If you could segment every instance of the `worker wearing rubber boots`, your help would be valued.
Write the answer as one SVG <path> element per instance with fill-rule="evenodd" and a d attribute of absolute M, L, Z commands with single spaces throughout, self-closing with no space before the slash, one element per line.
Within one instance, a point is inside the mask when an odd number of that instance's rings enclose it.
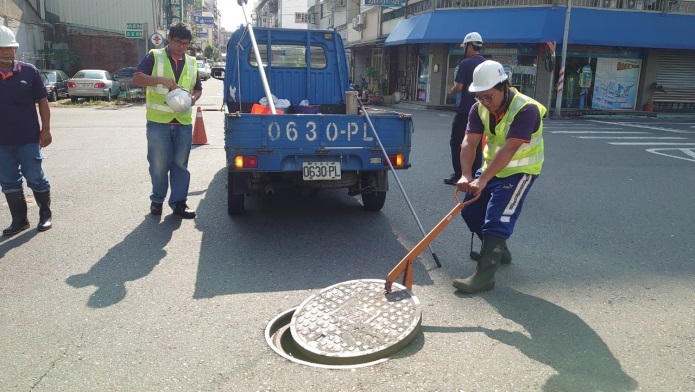
<path fill-rule="evenodd" d="M 541 170 L 544 158 L 544 146 L 542 137 L 543 125 L 542 119 L 547 110 L 542 104 L 522 94 L 510 86 L 507 75 L 499 62 L 487 60 L 476 67 L 469 91 L 474 92 L 477 101 L 472 108 L 461 151 L 462 176 L 457 183 L 458 190 L 467 193 L 466 201 L 479 194 L 480 198 L 462 210 L 461 215 L 471 231 L 479 236 L 483 242 L 475 273 L 466 279 L 456 279 L 453 285 L 461 292 L 474 293 L 494 288 L 495 282 L 494 276 L 504 255 L 507 262 L 512 260 L 506 244 L 507 239 L 511 236 L 526 196 Z M 469 170 L 475 157 L 475 148 L 485 134 L 486 136 L 483 167 L 474 174 Z"/>

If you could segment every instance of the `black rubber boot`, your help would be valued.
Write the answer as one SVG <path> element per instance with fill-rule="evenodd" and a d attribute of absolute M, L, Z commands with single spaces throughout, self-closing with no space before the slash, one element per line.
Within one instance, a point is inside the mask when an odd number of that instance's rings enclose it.
<path fill-rule="evenodd" d="M 27 204 L 23 192 L 16 192 L 5 194 L 12 217 L 12 221 L 11 226 L 3 230 L 3 236 L 11 236 L 29 228 L 29 222 L 27 218 Z"/>
<path fill-rule="evenodd" d="M 51 223 L 52 213 L 49 206 L 51 205 L 50 190 L 45 192 L 34 192 L 34 197 L 39 207 L 39 218 L 38 231 L 41 232 L 46 231 L 52 228 L 52 221 Z"/>
<path fill-rule="evenodd" d="M 485 236 L 483 240 L 483 244 L 481 252 L 481 259 L 476 267 L 476 272 L 471 276 L 465 279 L 455 279 L 453 285 L 458 290 L 464 293 L 470 294 L 492 289 L 494 288 L 495 284 L 494 274 L 499 268 L 502 252 L 506 243 L 505 239 L 489 236 Z"/>

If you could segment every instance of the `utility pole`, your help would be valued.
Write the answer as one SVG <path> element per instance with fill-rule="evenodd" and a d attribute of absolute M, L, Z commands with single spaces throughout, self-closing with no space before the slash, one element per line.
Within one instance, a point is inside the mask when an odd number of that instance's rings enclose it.
<path fill-rule="evenodd" d="M 555 117 L 557 118 L 561 117 L 561 107 L 563 94 L 564 84 L 564 77 L 566 62 L 566 58 L 568 43 L 568 39 L 570 23 L 571 11 L 571 0 L 567 0 L 567 6 L 563 40 L 562 54 L 561 67 L 557 83 L 557 93 L 555 111 Z"/>

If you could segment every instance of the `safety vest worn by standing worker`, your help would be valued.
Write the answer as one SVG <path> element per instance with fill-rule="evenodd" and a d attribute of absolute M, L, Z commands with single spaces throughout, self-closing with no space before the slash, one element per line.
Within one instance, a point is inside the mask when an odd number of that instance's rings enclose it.
<path fill-rule="evenodd" d="M 169 123 L 175 119 L 183 125 L 188 125 L 192 124 L 192 108 L 185 112 L 177 113 L 168 106 L 165 101 L 166 94 L 170 91 L 168 88 L 160 84 L 152 86 L 148 86 L 146 90 L 146 120 L 158 123 Z M 175 79 L 175 74 L 165 49 L 153 49 L 149 52 L 154 55 L 154 64 L 151 76 L 158 77 L 163 77 Z M 184 54 L 185 64 L 177 83 L 180 87 L 192 92 L 197 78 L 196 58 Z"/>
<path fill-rule="evenodd" d="M 535 104 L 539 109 L 541 118 L 543 118 L 547 110 L 543 105 L 531 98 L 520 93 L 516 89 L 511 88 L 515 94 L 510 104 L 507 112 L 502 119 L 495 127 L 495 133 L 491 133 L 489 122 L 490 111 L 481 104 L 478 105 L 478 113 L 484 126 L 484 132 L 487 140 L 484 149 L 484 157 L 483 170 L 486 169 L 498 150 L 505 144 L 508 131 L 515 117 L 522 108 L 528 104 Z M 542 120 L 538 129 L 533 132 L 531 139 L 529 143 L 524 143 L 516 152 L 507 166 L 496 174 L 496 177 L 502 178 L 521 173 L 536 175 L 540 174 L 544 158 L 544 147 L 542 135 L 543 125 Z"/>

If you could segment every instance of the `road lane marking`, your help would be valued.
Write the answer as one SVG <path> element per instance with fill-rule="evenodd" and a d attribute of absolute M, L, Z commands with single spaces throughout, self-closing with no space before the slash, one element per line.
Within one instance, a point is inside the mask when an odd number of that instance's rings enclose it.
<path fill-rule="evenodd" d="M 695 146 L 695 143 L 689 143 L 669 142 L 610 142 L 607 144 L 618 145 L 632 145 L 636 146 L 643 145 L 666 145 Z"/>
<path fill-rule="evenodd" d="M 639 128 L 655 130 L 668 132 L 679 133 L 693 134 L 695 131 L 685 130 L 678 130 L 678 129 L 647 125 L 630 123 L 620 122 L 610 122 L 594 120 L 588 120 L 600 123 L 615 125 L 623 125 L 623 126 Z"/>
<path fill-rule="evenodd" d="M 669 157 L 679 159 L 695 162 L 695 149 L 677 148 L 656 148 L 654 149 L 648 149 L 645 151 L 655 154 Z M 673 151 L 673 150 L 682 152 L 688 157 L 684 157 L 679 155 L 667 154 L 660 151 Z"/>
<path fill-rule="evenodd" d="M 670 137 L 648 136 L 575 136 L 576 138 L 585 139 L 648 139 L 671 140 L 682 140 L 688 138 L 682 137 Z"/>
<path fill-rule="evenodd" d="M 642 131 L 548 131 L 551 133 L 575 134 L 650 134 L 650 132 Z M 614 128 L 617 129 L 621 129 L 619 128 Z"/>

